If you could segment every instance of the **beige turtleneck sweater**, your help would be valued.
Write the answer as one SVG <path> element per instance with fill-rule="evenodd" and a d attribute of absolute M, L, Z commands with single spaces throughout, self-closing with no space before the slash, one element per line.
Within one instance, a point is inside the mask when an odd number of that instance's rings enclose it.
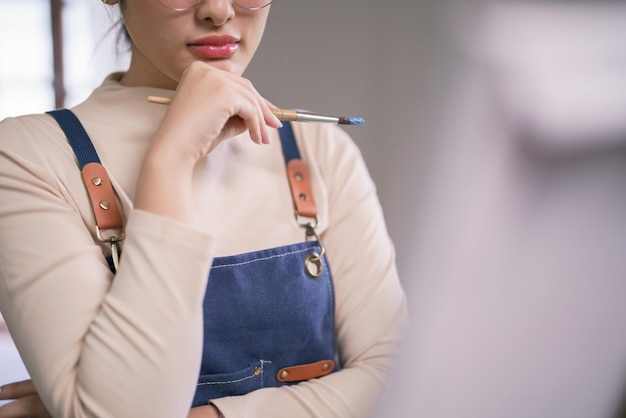
<path fill-rule="evenodd" d="M 146 101 L 148 95 L 172 96 L 174 92 L 150 88 L 121 86 L 113 74 L 83 103 L 72 109 L 85 127 L 111 177 L 124 212 L 126 238 L 123 244 L 124 255 L 114 281 L 103 256 L 108 250 L 95 239 L 95 223 L 74 155 L 57 123 L 47 114 L 4 119 L 0 124 L 0 308 L 26 366 L 51 414 L 60 417 L 186 417 L 195 387 L 201 355 L 203 294 L 213 258 L 303 241 L 305 231 L 296 224 L 278 134 L 274 131 L 272 145 L 256 146 L 243 134 L 226 142 L 197 164 L 194 174 L 195 225 L 189 226 L 132 207 L 141 160 L 167 108 Z M 291 387 L 261 389 L 243 396 L 222 398 L 214 401 L 226 417 L 362 417 L 381 388 L 397 342 L 399 326 L 406 316 L 405 298 L 395 268 L 394 249 L 387 232 L 375 188 L 357 148 L 343 130 L 329 124 L 293 124 L 303 158 L 308 162 L 321 223 L 319 230 L 326 246 L 334 279 L 336 298 L 336 332 L 342 371 Z"/>

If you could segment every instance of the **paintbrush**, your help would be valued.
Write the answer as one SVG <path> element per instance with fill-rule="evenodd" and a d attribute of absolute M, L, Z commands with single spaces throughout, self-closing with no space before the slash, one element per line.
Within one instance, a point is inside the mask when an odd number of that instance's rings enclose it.
<path fill-rule="evenodd" d="M 282 121 L 309 122 L 325 122 L 349 125 L 361 125 L 365 122 L 363 118 L 355 117 L 340 117 L 323 115 L 314 113 L 291 110 L 272 108 L 271 111 L 276 117 Z M 148 96 L 148 101 L 154 103 L 169 105 L 171 102 L 171 98 L 156 96 Z"/>

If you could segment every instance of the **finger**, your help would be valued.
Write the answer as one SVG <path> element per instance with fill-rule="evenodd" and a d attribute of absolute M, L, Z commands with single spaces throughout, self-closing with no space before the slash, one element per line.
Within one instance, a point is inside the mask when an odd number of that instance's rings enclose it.
<path fill-rule="evenodd" d="M 53 418 L 48 412 L 38 395 L 29 395 L 1 406 L 0 407 L 0 418 L 24 418 L 28 417 L 33 418 Z"/>
<path fill-rule="evenodd" d="M 262 144 L 262 136 L 261 132 L 258 106 L 256 102 L 256 98 L 252 92 L 248 89 L 241 89 L 236 93 L 239 98 L 230 112 L 233 114 L 226 125 L 222 129 L 221 137 L 225 139 L 229 138 L 233 132 L 243 128 L 240 132 L 248 131 L 250 138 L 255 144 Z"/>
<path fill-rule="evenodd" d="M 31 380 L 25 380 L 23 381 L 15 382 L 3 385 L 0 392 L 0 400 L 16 399 L 24 397 L 24 396 L 36 394 L 37 392 Z"/>
<path fill-rule="evenodd" d="M 260 105 L 261 97 L 255 89 L 250 81 L 243 79 L 244 90 L 242 94 L 245 100 L 241 110 L 241 115 L 245 122 L 251 138 L 255 143 L 260 144 L 264 143 L 266 134 L 264 133 L 265 123 Z"/>
<path fill-rule="evenodd" d="M 272 109 L 277 109 L 278 107 L 268 100 L 262 97 L 263 102 L 262 106 L 266 123 L 270 126 L 275 128 L 279 128 L 283 126 L 282 122 L 272 111 Z"/>
<path fill-rule="evenodd" d="M 254 142 L 261 144 L 267 144 L 271 143 L 268 125 L 276 128 L 282 126 L 281 122 L 274 115 L 268 105 L 266 99 L 262 97 L 249 80 L 240 78 L 239 82 L 243 89 L 242 93 L 253 107 L 249 110 L 253 112 L 249 117 L 242 115 L 246 121 L 250 135 Z"/>
<path fill-rule="evenodd" d="M 268 126 L 267 126 L 263 112 L 263 110 L 261 106 L 258 107 L 257 115 L 257 119 L 259 122 L 261 144 L 268 144 L 271 142 L 269 134 Z"/>
<path fill-rule="evenodd" d="M 255 108 L 256 108 L 256 113 L 255 118 L 253 121 L 255 128 L 258 129 L 259 144 L 270 144 L 271 142 L 270 128 L 277 128 L 282 127 L 282 123 L 273 113 L 262 96 L 258 95 Z"/>
<path fill-rule="evenodd" d="M 282 127 L 282 123 L 274 114 L 264 98 L 261 97 L 260 100 L 259 106 L 262 112 L 261 116 L 263 121 L 263 139 L 265 144 L 270 144 L 271 142 L 270 128 L 278 128 Z"/>
<path fill-rule="evenodd" d="M 259 117 L 260 113 L 259 109 L 253 106 L 249 106 L 252 108 L 249 111 L 251 115 L 246 118 L 246 122 L 250 137 L 255 143 L 259 145 L 263 143 L 263 136 L 262 129 Z"/>
<path fill-rule="evenodd" d="M 269 99 L 263 98 L 264 103 L 269 107 L 272 108 L 276 108 L 279 106 L 277 106 L 272 102 Z"/>

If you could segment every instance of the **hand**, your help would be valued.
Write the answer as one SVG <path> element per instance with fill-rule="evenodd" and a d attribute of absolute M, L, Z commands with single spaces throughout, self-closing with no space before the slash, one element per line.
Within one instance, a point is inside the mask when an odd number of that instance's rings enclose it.
<path fill-rule="evenodd" d="M 15 401 L 0 406 L 0 418 L 52 418 L 43 404 L 31 380 L 17 382 L 4 385 L 0 394 L 0 400 L 9 400 L 13 399 Z M 219 410 L 212 404 L 191 409 L 188 418 L 220 418 Z"/>
<path fill-rule="evenodd" d="M 269 127 L 278 128 L 282 123 L 275 117 L 270 108 L 269 102 L 258 93 L 250 81 L 237 75 L 198 61 L 193 63 L 182 76 L 173 99 L 157 133 L 152 147 L 167 146 L 168 152 L 184 152 L 193 156 L 194 162 L 205 156 L 223 141 L 248 130 L 253 143 L 269 143 Z"/>
<path fill-rule="evenodd" d="M 189 414 L 187 418 L 220 418 L 220 412 L 214 405 L 210 404 L 191 409 Z"/>
<path fill-rule="evenodd" d="M 269 127 L 278 128 L 282 124 L 271 111 L 269 103 L 257 92 L 249 81 L 235 74 L 215 68 L 203 62 L 194 62 L 183 74 L 174 97 L 158 130 L 144 158 L 137 184 L 135 199 L 135 208 L 172 218 L 185 223 L 193 222 L 193 192 L 191 187 L 194 165 L 223 141 L 247 130 L 254 143 L 269 143 Z"/>
<path fill-rule="evenodd" d="M 0 400 L 14 400 L 0 407 L 0 418 L 52 418 L 40 398 L 31 380 L 24 380 L 26 381 L 17 382 L 4 385 L 0 394 Z"/>

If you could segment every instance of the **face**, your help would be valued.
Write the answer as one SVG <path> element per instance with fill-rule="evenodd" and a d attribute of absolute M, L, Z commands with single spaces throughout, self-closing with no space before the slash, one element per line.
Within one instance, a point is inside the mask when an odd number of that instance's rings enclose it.
<path fill-rule="evenodd" d="M 122 79 L 122 84 L 133 86 L 148 86 L 175 89 L 182 73 L 193 61 L 202 60 L 218 68 L 240 75 L 244 72 L 260 43 L 265 27 L 270 7 L 253 11 L 244 9 L 236 5 L 230 0 L 201 0 L 198 5 L 183 11 L 174 11 L 165 7 L 157 0 L 124 0 L 120 5 L 124 22 L 132 41 L 132 55 L 129 69 Z"/>

